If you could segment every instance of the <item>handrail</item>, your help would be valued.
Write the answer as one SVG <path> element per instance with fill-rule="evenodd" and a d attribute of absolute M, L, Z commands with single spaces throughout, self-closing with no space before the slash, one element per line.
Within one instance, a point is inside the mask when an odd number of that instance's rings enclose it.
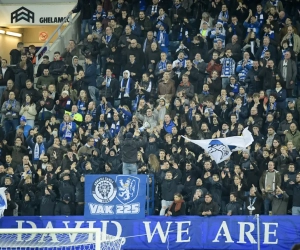
<path fill-rule="evenodd" d="M 36 58 L 38 59 L 36 63 L 36 65 L 37 67 L 40 63 L 39 56 L 46 46 L 48 46 L 48 45 L 53 37 L 54 37 L 57 32 L 61 30 L 60 29 L 64 24 L 72 15 L 74 13 L 69 13 L 60 24 L 51 35 L 44 44 L 39 50 L 36 54 Z M 72 22 L 70 21 L 68 25 Z"/>

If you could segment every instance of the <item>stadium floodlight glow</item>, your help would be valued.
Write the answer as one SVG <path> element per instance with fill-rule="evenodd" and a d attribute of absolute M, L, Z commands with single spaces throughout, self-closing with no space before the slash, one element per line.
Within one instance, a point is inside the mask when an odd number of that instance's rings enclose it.
<path fill-rule="evenodd" d="M 5 31 L 4 30 L 0 30 L 0 34 L 5 34 Z"/>
<path fill-rule="evenodd" d="M 23 34 L 14 32 L 8 31 L 6 31 L 6 35 L 8 35 L 18 37 L 22 37 L 22 35 Z"/>

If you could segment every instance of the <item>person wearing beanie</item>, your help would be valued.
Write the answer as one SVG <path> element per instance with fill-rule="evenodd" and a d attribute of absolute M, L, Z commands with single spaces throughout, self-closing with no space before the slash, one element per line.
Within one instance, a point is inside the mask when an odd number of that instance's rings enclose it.
<path fill-rule="evenodd" d="M 133 135 L 130 131 L 126 133 L 124 126 L 123 128 L 122 126 L 118 136 L 119 142 L 120 140 L 121 156 L 123 164 L 123 171 L 122 169 L 123 174 L 137 174 L 137 163 L 136 165 L 137 159 L 137 154 L 138 150 L 146 144 L 147 140 L 146 134 L 145 136 L 144 134 L 143 139 L 139 139 L 135 138 L 136 132 Z M 125 140 L 124 137 L 124 133 L 125 135 Z"/>

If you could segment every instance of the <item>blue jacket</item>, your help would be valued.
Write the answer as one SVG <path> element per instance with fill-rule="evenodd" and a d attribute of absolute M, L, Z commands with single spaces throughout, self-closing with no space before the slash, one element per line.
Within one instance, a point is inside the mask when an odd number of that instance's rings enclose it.
<path fill-rule="evenodd" d="M 260 23 L 256 21 L 256 22 L 252 24 L 253 23 L 244 22 L 243 25 L 247 30 L 247 34 L 249 33 L 252 28 L 253 31 L 256 35 L 256 37 L 259 37 L 260 27 Z"/>
<path fill-rule="evenodd" d="M 85 70 L 85 74 L 84 81 L 89 85 L 87 86 L 92 86 L 96 87 L 97 70 L 96 64 L 92 63 L 93 64 L 86 64 Z"/>
<path fill-rule="evenodd" d="M 132 116 L 131 112 L 128 111 L 123 108 L 121 110 L 123 114 L 123 116 L 122 116 L 124 120 L 124 126 L 125 126 L 132 120 Z M 118 111 L 119 113 L 119 110 Z"/>

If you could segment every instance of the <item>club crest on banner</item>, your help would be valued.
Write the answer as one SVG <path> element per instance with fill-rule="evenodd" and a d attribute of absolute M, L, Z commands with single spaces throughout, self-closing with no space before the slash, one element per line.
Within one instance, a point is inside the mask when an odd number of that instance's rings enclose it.
<path fill-rule="evenodd" d="M 85 217 L 93 218 L 100 215 L 108 219 L 129 219 L 144 218 L 145 214 L 147 190 L 148 176 L 146 175 L 85 175 L 85 208 L 84 213 Z"/>
<path fill-rule="evenodd" d="M 137 197 L 139 192 L 140 179 L 136 177 L 127 175 L 120 175 L 116 177 L 117 189 L 118 189 L 117 194 L 117 198 L 121 203 L 125 204 L 133 202 Z"/>
<path fill-rule="evenodd" d="M 92 192 L 94 199 L 101 203 L 108 203 L 112 201 L 116 196 L 117 191 L 117 187 L 116 183 L 112 178 L 108 177 L 101 177 L 97 179 L 96 179 L 93 184 L 92 187 Z"/>

